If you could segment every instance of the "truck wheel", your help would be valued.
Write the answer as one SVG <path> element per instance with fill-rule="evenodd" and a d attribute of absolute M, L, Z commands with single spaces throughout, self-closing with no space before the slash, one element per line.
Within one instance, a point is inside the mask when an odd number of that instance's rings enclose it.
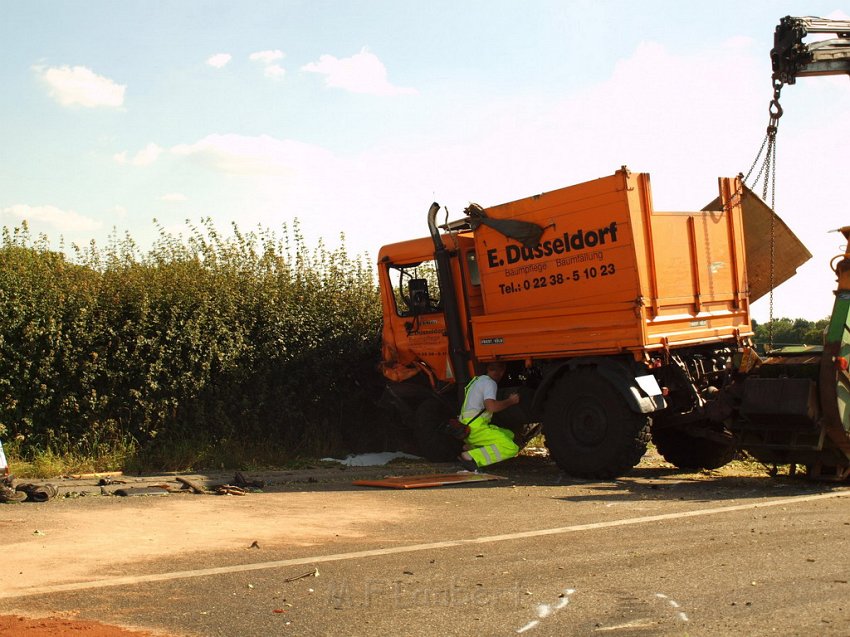
<path fill-rule="evenodd" d="M 545 406 L 543 429 L 546 445 L 558 466 L 568 474 L 581 477 L 610 478 L 625 474 L 638 463 L 645 452 L 649 437 L 649 420 L 646 415 L 633 412 L 619 393 L 611 384 L 592 369 L 565 374 L 555 385 Z"/>
<path fill-rule="evenodd" d="M 697 438 L 679 430 L 668 428 L 661 428 L 652 431 L 652 439 L 659 453 L 668 462 L 681 469 L 715 469 L 725 465 L 735 458 L 737 448 L 732 444 L 726 444 L 703 438 Z"/>
<path fill-rule="evenodd" d="M 415 436 L 417 447 L 420 455 L 433 462 L 448 462 L 456 459 L 462 450 L 462 443 L 449 435 L 445 430 L 446 423 L 454 414 L 444 403 L 435 399 L 429 399 L 422 402 L 416 410 Z"/>

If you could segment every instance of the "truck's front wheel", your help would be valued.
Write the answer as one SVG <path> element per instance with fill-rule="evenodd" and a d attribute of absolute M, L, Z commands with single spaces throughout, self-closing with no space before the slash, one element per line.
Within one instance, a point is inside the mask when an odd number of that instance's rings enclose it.
<path fill-rule="evenodd" d="M 558 466 L 568 474 L 582 477 L 609 478 L 626 473 L 638 463 L 645 452 L 649 436 L 649 420 L 646 415 L 633 412 L 618 391 L 606 380 L 594 370 L 582 370 L 566 374 L 558 380 L 551 392 L 545 406 L 543 430 L 547 447 Z"/>

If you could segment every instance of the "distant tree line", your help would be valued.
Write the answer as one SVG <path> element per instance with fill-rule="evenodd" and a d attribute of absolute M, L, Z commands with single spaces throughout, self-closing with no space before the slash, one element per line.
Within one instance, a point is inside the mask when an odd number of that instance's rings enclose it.
<path fill-rule="evenodd" d="M 829 317 L 816 321 L 812 321 L 801 318 L 794 319 L 786 318 L 779 318 L 772 321 L 760 324 L 754 320 L 753 325 L 755 336 L 754 341 L 760 345 L 768 344 L 770 337 L 770 332 L 772 327 L 772 340 L 775 347 L 786 345 L 822 345 L 824 340 L 824 334 L 829 322 Z"/>

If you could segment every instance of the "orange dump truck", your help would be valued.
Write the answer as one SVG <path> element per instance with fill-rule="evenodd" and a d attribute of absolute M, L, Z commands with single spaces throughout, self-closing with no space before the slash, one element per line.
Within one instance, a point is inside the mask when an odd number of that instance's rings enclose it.
<path fill-rule="evenodd" d="M 514 430 L 520 444 L 542 430 L 552 457 L 567 474 L 607 478 L 626 472 L 641 459 L 651 435 L 660 452 L 677 466 L 712 468 L 727 463 L 740 446 L 744 427 L 752 440 L 760 427 L 773 428 L 773 418 L 758 418 L 781 395 L 787 401 L 779 420 L 794 427 L 814 427 L 808 386 L 756 386 L 748 395 L 746 382 L 761 361 L 751 347 L 750 301 L 785 279 L 810 256 L 790 232 L 737 178 L 720 178 L 718 199 L 701 212 L 658 212 L 653 209 L 649 176 L 623 168 L 607 177 L 485 209 L 471 204 L 463 219 L 437 226 L 438 204 L 433 204 L 428 214 L 429 237 L 383 246 L 378 256 L 384 320 L 382 371 L 386 380 L 385 401 L 397 410 L 399 426 L 410 429 L 422 454 L 433 460 L 450 460 L 458 455 L 461 445 L 445 432 L 446 419 L 457 414 L 465 385 L 484 363 L 500 360 L 509 367 L 500 392 L 520 392 L 520 404 L 497 414 L 494 422 Z M 746 248 L 745 234 L 765 229 L 768 218 L 784 257 L 779 270 L 766 277 L 764 239 Z M 756 260 L 758 273 L 748 278 L 748 258 Z M 757 209 L 745 219 L 744 207 Z M 831 462 L 841 464 L 840 453 Z"/>

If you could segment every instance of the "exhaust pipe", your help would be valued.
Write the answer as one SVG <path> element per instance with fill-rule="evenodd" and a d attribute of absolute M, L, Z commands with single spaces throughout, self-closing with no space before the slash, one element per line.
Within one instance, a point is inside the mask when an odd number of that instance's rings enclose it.
<path fill-rule="evenodd" d="M 430 205 L 428 213 L 428 225 L 435 249 L 434 255 L 437 267 L 438 284 L 440 292 L 447 331 L 450 358 L 457 387 L 460 404 L 463 400 L 465 387 L 471 379 L 468 368 L 469 352 L 467 351 L 460 319 L 460 314 L 457 299 L 455 282 L 451 267 L 451 255 L 445 246 L 436 223 L 436 218 L 441 206 L 435 202 Z"/>

